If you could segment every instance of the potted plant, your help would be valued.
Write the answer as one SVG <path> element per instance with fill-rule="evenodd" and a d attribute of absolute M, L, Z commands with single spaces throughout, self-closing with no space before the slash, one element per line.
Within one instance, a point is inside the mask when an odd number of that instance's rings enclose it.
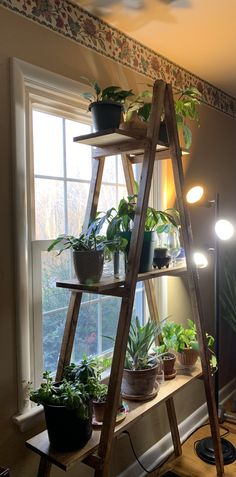
<path fill-rule="evenodd" d="M 116 239 L 120 237 L 124 238 L 127 242 L 125 248 L 126 256 L 128 255 L 131 236 L 137 201 L 137 194 L 134 194 L 120 200 L 117 209 L 112 208 L 105 212 L 98 213 L 98 214 L 94 222 L 98 234 L 106 222 L 108 224 L 106 234 L 108 241 Z M 158 235 L 156 234 L 161 234 L 167 229 L 170 224 L 177 228 L 178 212 L 174 209 L 168 209 L 164 211 L 157 210 L 149 206 L 147 209 L 144 232 L 143 244 L 141 254 L 139 269 L 139 273 L 144 273 L 152 270 L 154 250 L 157 245 Z"/>
<path fill-rule="evenodd" d="M 107 247 L 115 243 L 118 248 L 121 241 L 117 238 L 108 241 L 105 236 L 99 235 L 91 228 L 85 233 L 81 233 L 78 238 L 71 235 L 61 235 L 54 239 L 48 248 L 48 252 L 54 249 L 59 249 L 58 255 L 68 249 L 72 249 L 73 253 L 73 262 L 76 275 L 80 283 L 87 284 L 96 283 L 100 281 L 103 272 L 104 254 Z"/>
<path fill-rule="evenodd" d="M 92 402 L 84 384 L 78 381 L 73 383 L 64 379 L 59 383 L 55 383 L 49 371 L 45 371 L 43 375 L 44 380 L 37 390 L 30 389 L 30 399 L 39 405 L 43 405 L 50 444 L 54 448 L 61 451 L 70 451 L 81 448 L 87 443 L 91 436 L 92 432 Z"/>
<path fill-rule="evenodd" d="M 199 345 L 197 339 L 197 332 L 195 323 L 189 319 L 187 320 L 188 326 L 184 327 L 183 325 L 168 321 L 163 324 L 161 331 L 161 343 L 159 348 L 159 352 L 163 352 L 163 350 L 169 350 L 171 349 L 177 352 L 178 359 L 181 364 L 185 366 L 194 366 L 199 356 Z M 213 349 L 214 343 L 214 338 L 210 334 L 206 333 L 206 337 L 207 341 L 210 358 L 210 362 L 212 370 L 216 370 L 217 364 L 216 357 Z"/>
<path fill-rule="evenodd" d="M 145 325 L 141 325 L 138 317 L 136 317 L 134 323 L 131 323 L 129 335 L 124 369 L 123 374 L 121 390 L 123 397 L 128 399 L 147 400 L 153 397 L 157 394 L 158 390 L 156 379 L 159 372 L 160 363 L 156 354 L 151 352 L 150 350 L 159 331 L 159 325 L 153 322 L 149 319 Z"/>
<path fill-rule="evenodd" d="M 159 339 L 160 345 L 154 348 L 154 349 L 158 356 L 162 360 L 163 366 L 164 376 L 165 380 L 169 380 L 175 378 L 176 374 L 175 365 L 176 360 L 176 356 L 173 350 L 175 349 L 174 344 L 175 335 L 177 324 L 173 322 L 165 321 L 164 324 L 161 324 L 161 334 L 159 335 Z"/>
<path fill-rule="evenodd" d="M 124 102 L 128 97 L 133 96 L 132 90 L 123 90 L 118 86 L 109 86 L 103 89 L 99 85 L 96 81 L 92 82 L 86 78 L 82 78 L 87 81 L 89 85 L 93 88 L 94 92 L 85 92 L 81 94 L 85 99 L 90 101 L 89 110 L 92 114 L 93 127 L 95 132 L 112 128 L 119 128 L 123 106 Z"/>
<path fill-rule="evenodd" d="M 182 131 L 186 149 L 190 148 L 192 141 L 192 135 L 191 130 L 186 120 L 195 121 L 199 124 L 199 118 L 198 107 L 201 103 L 201 99 L 202 95 L 196 87 L 191 86 L 181 91 L 175 95 L 175 108 L 177 127 Z M 141 127 L 142 124 L 146 124 L 150 117 L 152 93 L 149 91 L 145 91 L 130 100 L 127 98 L 125 102 L 124 112 L 124 122 L 122 127 L 127 129 L 128 127 L 135 128 Z M 168 146 L 168 140 L 164 117 L 163 115 L 160 126 L 159 140 Z M 141 120 L 141 124 L 139 124 Z"/>

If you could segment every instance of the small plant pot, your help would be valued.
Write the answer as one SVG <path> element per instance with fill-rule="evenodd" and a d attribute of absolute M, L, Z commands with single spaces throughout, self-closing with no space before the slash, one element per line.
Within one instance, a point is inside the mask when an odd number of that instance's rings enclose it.
<path fill-rule="evenodd" d="M 103 422 L 106 405 L 106 401 L 93 401 L 93 405 L 94 417 L 97 423 L 98 422 Z"/>
<path fill-rule="evenodd" d="M 46 422 L 50 445 L 54 448 L 61 451 L 72 451 L 83 447 L 89 440 L 92 434 L 92 402 L 88 402 L 88 419 L 81 419 L 78 415 L 78 409 L 68 409 L 63 406 L 44 405 L 44 409 Z"/>
<path fill-rule="evenodd" d="M 171 258 L 168 252 L 168 249 L 166 248 L 158 248 L 158 247 L 154 249 L 153 263 L 153 267 L 156 268 L 160 269 L 164 267 L 168 268 L 171 260 Z"/>
<path fill-rule="evenodd" d="M 103 269 L 104 259 L 104 255 L 103 251 L 97 250 L 87 251 L 73 251 L 73 259 L 75 272 L 78 279 L 81 284 L 87 284 L 96 283 L 100 281 L 102 275 Z"/>
<path fill-rule="evenodd" d="M 145 231 L 144 234 L 143 242 L 142 247 L 139 268 L 139 273 L 145 273 L 152 270 L 152 269 L 154 250 L 157 244 L 158 236 L 157 238 L 157 233 L 154 231 Z M 127 261 L 128 254 L 129 252 L 131 236 L 131 232 L 122 232 L 118 235 L 120 235 L 128 241 L 125 252 L 126 254 L 126 263 Z"/>
<path fill-rule="evenodd" d="M 110 102 L 106 102 L 100 101 L 102 102 L 94 102 L 89 105 L 89 111 L 91 111 L 92 116 L 93 128 L 95 132 L 110 129 L 114 129 L 119 128 L 120 123 L 121 119 L 122 110 L 122 106 L 120 103 Z"/>
<path fill-rule="evenodd" d="M 180 364 L 184 366 L 194 366 L 199 356 L 199 352 L 197 350 L 193 349 L 185 348 L 185 349 L 177 354 Z"/>
<path fill-rule="evenodd" d="M 123 373 L 122 384 L 121 388 L 122 396 L 126 399 L 148 400 L 151 398 L 155 397 L 158 391 L 158 386 L 156 381 L 159 368 L 159 364 L 151 368 L 140 370 L 134 370 L 124 369 Z"/>
<path fill-rule="evenodd" d="M 164 375 L 165 380 L 167 380 L 174 379 L 176 375 L 176 371 L 174 368 L 176 360 L 176 358 L 175 354 L 168 352 L 167 352 L 157 356 L 162 359 Z"/>

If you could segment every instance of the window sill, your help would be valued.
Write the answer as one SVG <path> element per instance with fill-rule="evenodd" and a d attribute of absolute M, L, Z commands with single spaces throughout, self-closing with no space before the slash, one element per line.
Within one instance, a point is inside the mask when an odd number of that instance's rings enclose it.
<path fill-rule="evenodd" d="M 17 425 L 21 432 L 25 432 L 29 430 L 34 428 L 36 426 L 45 422 L 43 406 L 40 405 L 33 408 L 31 410 L 24 414 L 19 414 L 12 417 L 13 422 Z"/>

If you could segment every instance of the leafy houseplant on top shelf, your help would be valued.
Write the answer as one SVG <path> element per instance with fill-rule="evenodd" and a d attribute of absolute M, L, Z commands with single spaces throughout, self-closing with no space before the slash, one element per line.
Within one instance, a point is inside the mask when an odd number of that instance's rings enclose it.
<path fill-rule="evenodd" d="M 90 101 L 88 110 L 92 112 L 93 127 L 95 132 L 109 129 L 114 128 L 119 128 L 123 106 L 124 102 L 128 97 L 133 96 L 132 90 L 123 90 L 118 86 L 109 86 L 103 89 L 99 85 L 97 82 L 91 82 L 86 78 L 82 78 L 87 81 L 92 88 L 93 88 L 94 92 L 85 92 L 81 94 L 85 99 Z"/>
<path fill-rule="evenodd" d="M 126 255 L 128 255 L 131 236 L 137 201 L 137 195 L 134 194 L 120 200 L 117 209 L 112 208 L 105 212 L 98 213 L 96 218 L 94 224 L 98 233 L 103 228 L 104 224 L 108 224 L 106 234 L 108 241 L 121 237 L 127 240 L 126 250 Z M 156 210 L 148 206 L 145 223 L 143 244 L 141 254 L 139 270 L 140 273 L 144 273 L 150 271 L 152 268 L 154 250 L 157 245 L 158 234 L 162 234 L 170 224 L 178 230 L 178 212 L 174 209 L 168 209 L 165 211 Z"/>
<path fill-rule="evenodd" d="M 85 385 L 78 381 L 73 383 L 64 379 L 59 383 L 54 383 L 49 371 L 45 371 L 43 375 L 44 380 L 41 385 L 37 390 L 30 389 L 30 399 L 37 404 L 43 404 L 50 444 L 54 448 L 61 451 L 71 451 L 83 447 L 91 437 L 92 431 L 92 402 Z"/>
<path fill-rule="evenodd" d="M 199 125 L 199 118 L 198 107 L 201 103 L 201 99 L 202 95 L 196 87 L 188 87 L 175 95 L 175 108 L 177 127 L 182 131 L 186 149 L 190 148 L 192 141 L 192 135 L 191 130 L 187 122 L 189 120 L 194 121 Z M 152 92 L 148 91 L 144 91 L 130 100 L 127 98 L 125 102 L 124 111 L 124 122 L 121 127 L 126 129 L 129 128 L 140 128 L 142 123 L 144 126 L 148 121 L 150 116 Z M 163 143 L 168 145 L 168 138 L 163 115 L 160 127 L 159 138 Z"/>

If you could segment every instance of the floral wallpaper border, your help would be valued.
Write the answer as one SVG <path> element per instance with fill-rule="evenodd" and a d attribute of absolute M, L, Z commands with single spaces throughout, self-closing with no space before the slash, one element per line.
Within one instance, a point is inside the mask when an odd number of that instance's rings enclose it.
<path fill-rule="evenodd" d="M 0 0 L 1 5 L 34 21 L 78 43 L 96 51 L 142 74 L 144 74 L 154 80 L 160 78 L 172 84 L 174 88 L 181 89 L 193 85 L 197 87 L 202 94 L 205 103 L 231 116 L 236 117 L 236 99 L 172 62 L 136 41 L 120 31 L 76 5 L 67 0 Z"/>

